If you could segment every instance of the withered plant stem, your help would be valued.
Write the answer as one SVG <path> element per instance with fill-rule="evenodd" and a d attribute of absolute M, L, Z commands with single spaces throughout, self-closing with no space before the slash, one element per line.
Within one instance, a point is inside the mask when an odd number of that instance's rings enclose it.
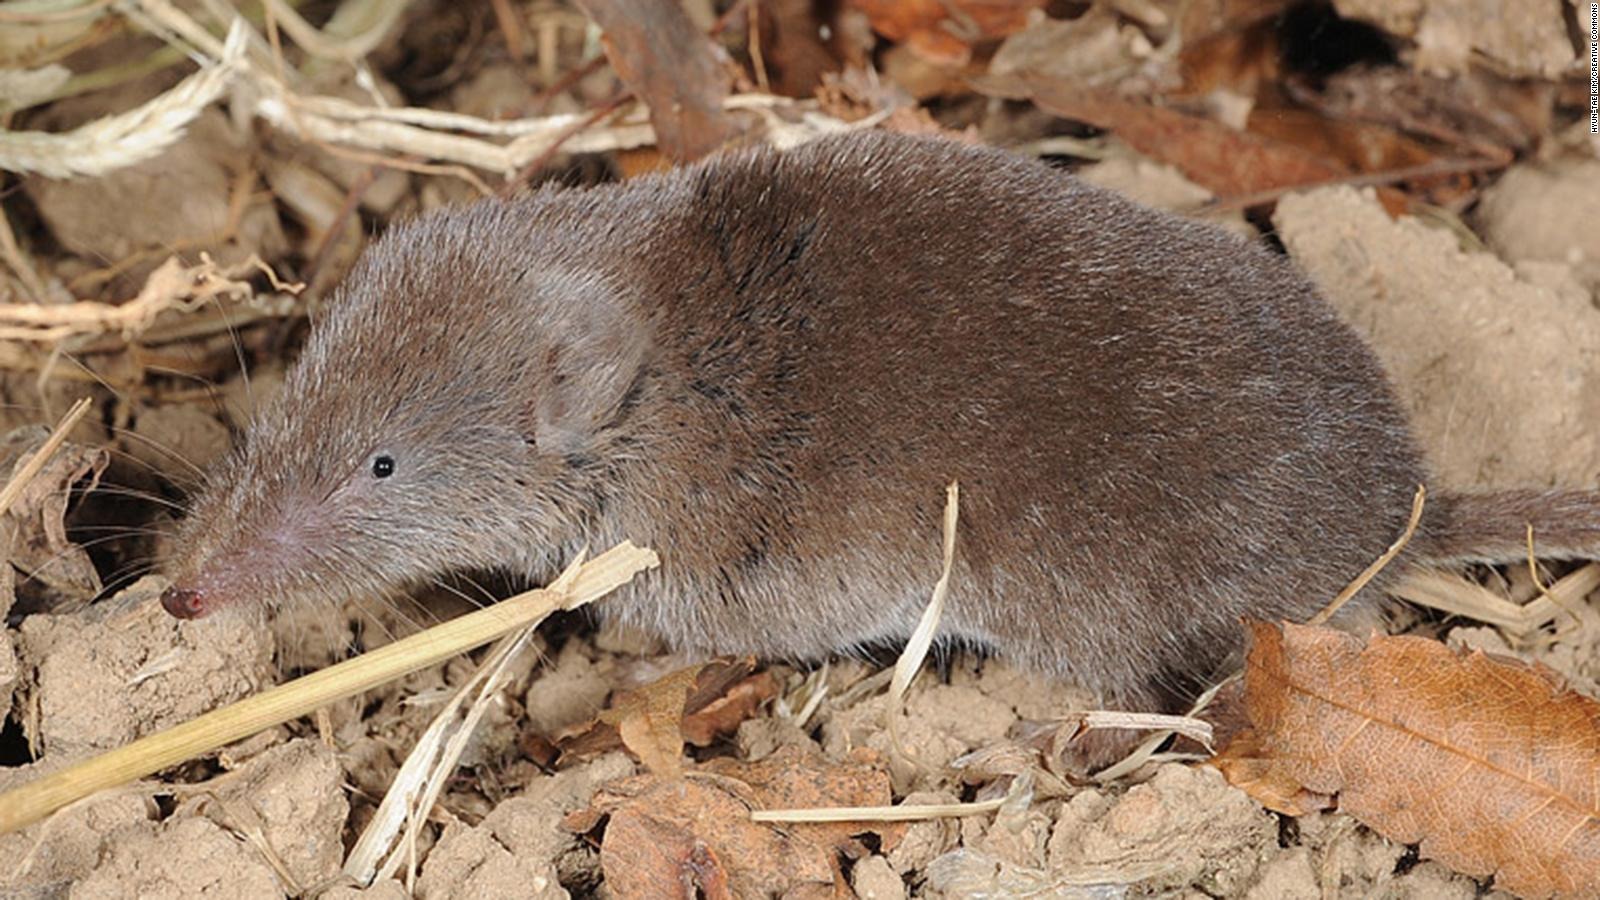
<path fill-rule="evenodd" d="M 658 565 L 656 553 L 625 542 L 581 567 L 567 591 L 533 590 L 240 701 L 77 764 L 0 795 L 0 835 L 25 826 L 95 792 L 141 778 L 449 658 L 540 620 L 554 611 L 575 609 L 627 583 L 635 574 Z"/>

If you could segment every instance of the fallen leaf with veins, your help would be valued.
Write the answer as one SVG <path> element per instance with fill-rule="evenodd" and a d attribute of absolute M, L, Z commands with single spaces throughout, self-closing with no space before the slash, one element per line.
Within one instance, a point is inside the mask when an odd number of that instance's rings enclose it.
<path fill-rule="evenodd" d="M 686 700 L 703 666 L 698 665 L 677 671 L 634 691 L 624 692 L 612 708 L 600 713 L 600 721 L 615 728 L 622 742 L 652 773 L 674 778 L 682 772 L 683 737 L 681 727 Z"/>
<path fill-rule="evenodd" d="M 758 763 L 720 759 L 676 779 L 647 774 L 610 783 L 597 795 L 589 813 L 567 817 L 566 826 L 582 831 L 595 826 L 601 816 L 610 816 L 600 851 L 607 886 L 616 896 L 667 897 L 699 895 L 708 898 L 762 896 L 850 898 L 839 861 L 841 855 L 858 858 L 868 852 L 854 836 L 866 832 L 878 833 L 883 849 L 893 848 L 903 833 L 904 825 L 876 823 L 820 823 L 771 825 L 750 821 L 749 812 L 756 808 L 887 805 L 891 800 L 889 779 L 880 759 L 869 751 L 857 751 L 846 763 L 831 763 L 791 746 Z"/>
<path fill-rule="evenodd" d="M 1600 897 L 1600 703 L 1574 692 L 1547 668 L 1477 651 L 1459 653 L 1436 641 L 1417 637 L 1373 637 L 1368 643 L 1337 630 L 1256 622 L 1249 625 L 1252 645 L 1247 663 L 1245 705 L 1253 727 L 1239 751 L 1224 752 L 1223 773 L 1268 806 L 1290 812 L 1304 808 L 1308 795 L 1338 796 L 1339 808 L 1393 841 L 1419 844 L 1420 854 L 1473 877 L 1495 876 L 1497 886 L 1526 897 Z"/>
<path fill-rule="evenodd" d="M 756 666 L 754 657 L 718 659 L 670 674 L 650 685 L 618 696 L 612 707 L 590 722 L 568 731 L 556 739 L 562 765 L 625 746 L 643 761 L 643 753 L 651 753 L 656 765 L 645 762 L 655 772 L 657 764 L 671 766 L 660 757 L 679 758 L 684 740 L 697 747 L 707 746 L 720 736 L 736 731 L 740 723 L 756 714 L 762 704 L 777 694 L 778 683 L 769 671 L 752 674 Z M 542 753 L 533 737 L 524 738 L 531 753 Z M 624 723 L 629 728 L 626 736 L 620 733 Z M 684 682 L 689 682 L 687 693 L 683 694 Z"/>
<path fill-rule="evenodd" d="M 753 789 L 761 809 L 804 809 L 835 806 L 888 806 L 892 800 L 889 779 L 884 761 L 875 751 L 856 749 L 842 762 L 830 762 L 807 754 L 798 747 L 790 745 L 759 761 L 751 762 L 730 758 L 713 759 L 703 766 L 705 771 L 737 780 Z M 893 849 L 906 827 L 901 823 L 832 822 L 788 826 L 825 838 L 834 847 L 855 856 L 858 851 L 854 836 L 866 832 L 878 833 L 883 850 Z"/>
<path fill-rule="evenodd" d="M 741 723 L 755 716 L 764 703 L 777 695 L 779 687 L 777 680 L 770 671 L 762 671 L 733 684 L 701 708 L 685 716 L 682 722 L 682 732 L 687 742 L 698 747 L 709 746 L 717 737 L 735 732 Z M 693 694 L 686 706 L 686 711 L 694 709 Z"/>

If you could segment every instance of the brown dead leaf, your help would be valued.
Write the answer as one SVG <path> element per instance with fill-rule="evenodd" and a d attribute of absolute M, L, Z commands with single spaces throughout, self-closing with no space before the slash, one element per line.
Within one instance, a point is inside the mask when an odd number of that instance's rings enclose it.
<path fill-rule="evenodd" d="M 1247 126 L 1250 133 L 1302 149 L 1320 158 L 1327 159 L 1352 172 L 1381 172 L 1417 167 L 1436 159 L 1438 155 L 1417 142 L 1382 124 L 1329 118 L 1313 111 L 1281 106 L 1270 107 L 1258 106 L 1253 111 Z"/>
<path fill-rule="evenodd" d="M 1275 24 L 1284 10 L 1293 4 L 1287 0 L 1196 0 L 1183 5 L 1178 15 L 1178 30 L 1182 40 L 1178 61 L 1184 96 L 1203 96 L 1219 89 L 1225 89 L 1243 97 L 1257 97 L 1261 85 L 1275 83 L 1280 75 L 1281 57 Z"/>
<path fill-rule="evenodd" d="M 726 692 L 714 698 L 700 710 L 683 718 L 682 731 L 686 741 L 698 747 L 709 746 L 718 736 L 736 731 L 740 723 L 754 716 L 761 706 L 776 695 L 779 687 L 776 679 L 770 671 L 764 671 L 748 677 L 729 688 Z"/>
<path fill-rule="evenodd" d="M 1227 780 L 1273 811 L 1292 816 L 1298 816 L 1334 807 L 1333 798 L 1328 795 L 1308 790 L 1266 754 L 1255 731 L 1247 731 L 1239 734 L 1208 763 L 1219 769 Z"/>
<path fill-rule="evenodd" d="M 874 31 L 892 41 L 905 44 L 918 57 L 936 65 L 959 67 L 971 60 L 973 46 L 983 41 L 1001 38 L 1019 31 L 1028 25 L 1030 11 L 1044 6 L 1044 0 L 850 0 L 849 4 L 867 16 Z"/>
<path fill-rule="evenodd" d="M 518 736 L 517 741 L 518 750 L 540 768 L 548 768 L 554 765 L 559 755 L 559 751 L 555 744 L 543 735 L 530 729 L 522 731 Z"/>
<path fill-rule="evenodd" d="M 761 63 L 773 92 L 785 96 L 801 98 L 810 96 L 827 75 L 840 70 L 840 54 L 835 51 L 841 40 L 828 9 L 809 0 L 764 0 L 750 5 L 758 18 L 759 36 L 757 42 Z"/>
<path fill-rule="evenodd" d="M 707 746 L 721 734 L 730 733 L 777 692 L 777 683 L 768 672 L 751 676 L 756 665 L 753 657 L 719 659 L 675 672 L 637 690 L 621 693 L 597 719 L 558 738 L 562 764 L 625 746 L 658 775 L 677 770 L 685 738 L 696 746 Z"/>
<path fill-rule="evenodd" d="M 621 0 L 580 0 L 579 4 L 603 31 L 603 47 L 615 70 L 635 96 L 647 105 L 661 151 L 675 162 L 695 160 L 723 146 L 738 134 L 738 127 L 722 108 L 727 94 L 727 76 L 714 55 L 712 43 L 695 26 L 678 3 L 632 3 Z"/>
<path fill-rule="evenodd" d="M 869 830 L 882 834 L 885 849 L 897 842 L 904 827 L 837 823 L 772 826 L 750 821 L 749 810 L 783 805 L 820 806 L 889 804 L 889 779 L 877 757 L 863 754 L 844 764 L 830 763 L 791 747 L 757 764 L 724 759 L 677 780 L 645 775 L 610 783 L 595 798 L 593 810 L 610 816 L 600 852 L 607 888 L 618 897 L 704 897 L 805 896 L 850 897 L 838 860 L 840 852 L 854 856 L 865 853 L 853 835 Z M 594 826 L 595 816 L 570 817 L 569 827 Z"/>
<path fill-rule="evenodd" d="M 85 603 L 101 590 L 100 579 L 86 551 L 68 539 L 65 520 L 74 484 L 87 479 L 86 489 L 93 490 L 110 459 L 104 450 L 70 443 L 63 444 L 26 486 L 0 521 L 0 546 L 7 549 L 9 562 L 32 580 L 73 603 Z M 48 430 L 40 427 L 19 428 L 0 440 L 0 471 L 13 476 L 48 436 Z"/>
<path fill-rule="evenodd" d="M 884 762 L 875 752 L 863 749 L 855 751 L 844 762 L 832 763 L 807 754 L 799 747 L 788 745 L 763 760 L 751 762 L 727 758 L 716 759 L 706 763 L 705 771 L 731 778 L 750 786 L 761 809 L 888 805 L 891 801 L 890 783 Z M 904 823 L 841 823 L 811 823 L 792 827 L 853 855 L 858 851 L 853 835 L 869 831 L 879 834 L 883 850 L 892 850 L 904 833 Z"/>
<path fill-rule="evenodd" d="M 805 884 L 824 887 L 835 883 L 835 867 L 809 840 L 798 840 L 748 819 L 749 804 L 739 797 L 738 786 L 719 779 L 685 778 L 666 780 L 646 774 L 609 785 L 596 798 L 596 806 L 611 815 L 601 847 L 601 863 L 607 888 L 616 896 L 664 898 L 723 897 L 776 897 Z"/>
<path fill-rule="evenodd" d="M 1245 789 L 1265 784 L 1263 800 L 1298 796 L 1296 785 L 1316 794 L 1338 794 L 1340 808 L 1394 841 L 1420 844 L 1421 853 L 1475 878 L 1494 874 L 1498 886 L 1524 896 L 1600 897 L 1600 703 L 1571 691 L 1548 669 L 1480 652 L 1458 653 L 1435 641 L 1414 637 L 1375 637 L 1367 644 L 1343 632 L 1306 626 L 1251 623 L 1252 647 L 1246 669 L 1246 703 L 1259 750 L 1250 766 L 1222 768 L 1231 777 L 1243 771 Z"/>
<path fill-rule="evenodd" d="M 1338 180 L 1350 175 L 1349 170 L 1333 161 L 1282 141 L 1250 132 L 1241 132 L 1216 121 L 1120 96 L 1112 90 L 1056 82 L 1033 75 L 1022 73 L 974 79 L 974 86 L 985 95 L 1030 100 L 1045 111 L 1111 131 L 1147 157 L 1173 165 L 1221 199 Z"/>
<path fill-rule="evenodd" d="M 693 666 L 672 673 L 635 691 L 622 692 L 613 707 L 600 713 L 600 721 L 615 728 L 622 743 L 652 772 L 668 777 L 675 777 L 681 773 L 683 740 L 681 728 L 685 702 L 703 666 Z"/>

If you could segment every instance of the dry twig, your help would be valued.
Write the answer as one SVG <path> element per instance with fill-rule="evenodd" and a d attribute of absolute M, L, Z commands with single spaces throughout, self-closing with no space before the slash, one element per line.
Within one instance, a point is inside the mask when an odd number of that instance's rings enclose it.
<path fill-rule="evenodd" d="M 294 294 L 302 286 L 280 282 L 270 268 L 256 256 L 225 270 L 203 255 L 201 264 L 186 267 L 174 256 L 150 275 L 137 297 L 120 305 L 85 300 L 68 304 L 0 304 L 0 340 L 22 341 L 55 344 L 67 339 L 117 334 L 128 340 L 148 330 L 162 313 L 172 309 L 187 310 L 221 297 L 242 300 L 255 297 L 250 283 L 237 279 L 254 270 L 265 273 L 276 288 Z"/>

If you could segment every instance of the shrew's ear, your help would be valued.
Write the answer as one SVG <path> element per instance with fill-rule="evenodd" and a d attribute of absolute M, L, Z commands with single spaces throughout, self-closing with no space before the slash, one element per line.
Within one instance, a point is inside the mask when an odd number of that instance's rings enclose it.
<path fill-rule="evenodd" d="M 549 452 L 564 454 L 582 452 L 596 432 L 613 420 L 628 393 L 641 374 L 650 343 L 647 321 L 637 306 L 596 278 L 563 274 L 542 285 L 548 296 L 542 341 L 543 372 L 534 407 L 535 445 Z"/>

